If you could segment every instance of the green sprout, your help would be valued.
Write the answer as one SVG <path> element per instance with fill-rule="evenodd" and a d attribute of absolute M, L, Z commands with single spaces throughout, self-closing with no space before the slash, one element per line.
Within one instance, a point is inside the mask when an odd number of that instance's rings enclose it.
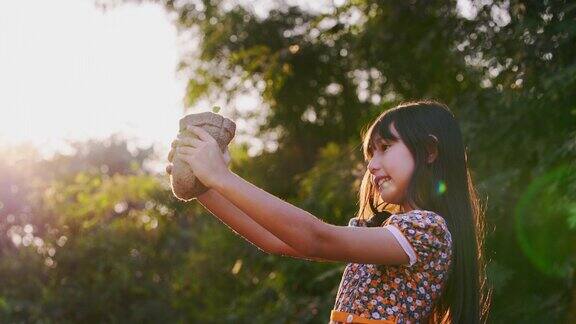
<path fill-rule="evenodd" d="M 219 106 L 215 106 L 212 108 L 212 112 L 214 113 L 218 113 L 219 112 L 221 108 Z"/>

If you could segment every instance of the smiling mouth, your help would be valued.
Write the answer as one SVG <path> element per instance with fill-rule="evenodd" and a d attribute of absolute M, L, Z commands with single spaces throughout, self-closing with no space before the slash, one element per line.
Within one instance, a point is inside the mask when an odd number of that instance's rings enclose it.
<path fill-rule="evenodd" d="M 385 177 L 379 181 L 378 186 L 380 189 L 383 188 L 384 188 L 390 185 L 391 178 L 389 177 Z"/>

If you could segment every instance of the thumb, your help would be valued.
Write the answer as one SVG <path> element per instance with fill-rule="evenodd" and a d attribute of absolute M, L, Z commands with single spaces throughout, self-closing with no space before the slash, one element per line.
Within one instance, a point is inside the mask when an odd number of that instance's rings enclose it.
<path fill-rule="evenodd" d="M 231 158 L 230 153 L 228 147 L 226 147 L 226 148 L 223 155 L 227 165 L 230 164 Z"/>

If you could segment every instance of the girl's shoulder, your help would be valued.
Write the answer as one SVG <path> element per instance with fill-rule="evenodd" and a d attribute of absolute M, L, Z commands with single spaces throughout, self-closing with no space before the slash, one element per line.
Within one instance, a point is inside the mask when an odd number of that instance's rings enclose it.
<path fill-rule="evenodd" d="M 429 227 L 426 225 L 439 226 L 447 230 L 448 228 L 446 220 L 440 215 L 433 211 L 416 209 L 403 213 L 392 214 L 387 220 L 383 222 L 381 226 L 385 226 L 390 224 L 399 222 L 404 223 L 409 223 L 414 225 L 417 227 Z M 367 226 L 368 221 L 364 219 L 357 217 L 349 219 L 348 226 L 356 226 L 363 227 Z"/>
<path fill-rule="evenodd" d="M 395 218 L 403 220 L 407 220 L 415 222 L 419 222 L 430 223 L 430 222 L 437 223 L 443 225 L 447 225 L 446 219 L 434 211 L 426 210 L 415 209 L 404 213 L 394 214 L 389 218 Z"/>
<path fill-rule="evenodd" d="M 425 210 L 413 210 L 408 212 L 399 214 L 393 214 L 384 225 L 394 225 L 403 231 L 406 231 L 409 235 L 414 233 L 418 234 L 431 235 L 442 238 L 451 242 L 451 235 L 448 224 L 445 218 L 433 211 Z"/>

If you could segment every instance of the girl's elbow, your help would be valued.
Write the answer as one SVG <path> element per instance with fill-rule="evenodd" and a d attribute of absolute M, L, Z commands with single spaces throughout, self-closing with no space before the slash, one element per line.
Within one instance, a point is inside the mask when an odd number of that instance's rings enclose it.
<path fill-rule="evenodd" d="M 303 245 L 298 247 L 294 249 L 296 253 L 300 256 L 309 257 L 314 257 L 317 253 L 316 247 L 312 244 L 306 244 L 308 245 Z"/>
<path fill-rule="evenodd" d="M 268 253 L 274 255 L 284 256 L 288 256 L 300 258 L 308 257 L 308 253 L 304 252 L 303 253 L 301 248 L 296 248 L 287 244 L 283 242 L 278 242 L 280 243 L 276 246 L 272 248 L 268 249 Z"/>
<path fill-rule="evenodd" d="M 258 248 L 260 251 L 266 254 L 272 255 L 276 255 L 279 253 L 275 250 L 271 249 L 267 248 L 267 249 L 262 248 Z"/>
<path fill-rule="evenodd" d="M 286 254 L 287 248 L 281 245 L 284 245 L 283 242 L 275 246 L 269 247 L 263 250 L 266 253 L 272 255 L 277 255 L 281 256 Z"/>
<path fill-rule="evenodd" d="M 329 231 L 329 227 L 330 225 L 318 220 L 313 226 L 308 240 L 306 240 L 306 245 L 302 247 L 301 253 L 307 256 L 312 257 L 322 257 L 322 250 L 327 238 Z"/>
<path fill-rule="evenodd" d="M 321 244 L 319 238 L 322 237 L 321 232 L 326 230 L 326 224 L 319 220 L 317 220 L 309 224 L 308 230 L 299 234 L 298 240 L 293 240 L 292 244 L 289 245 L 281 241 L 273 247 L 269 249 L 269 254 L 282 255 L 286 255 L 302 257 L 313 257 L 321 253 L 320 248 Z"/>
<path fill-rule="evenodd" d="M 292 247 L 288 245 L 284 244 L 282 247 L 276 250 L 271 254 L 282 256 L 303 259 L 310 257 L 304 253 L 300 252 L 300 250 Z"/>

